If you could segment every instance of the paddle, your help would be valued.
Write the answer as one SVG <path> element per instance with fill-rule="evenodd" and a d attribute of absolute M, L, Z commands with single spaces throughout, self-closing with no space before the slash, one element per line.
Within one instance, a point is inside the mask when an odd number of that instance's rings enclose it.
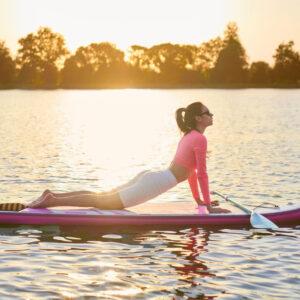
<path fill-rule="evenodd" d="M 253 210 L 251 210 L 240 204 L 231 199 L 227 196 L 225 196 L 215 191 L 210 194 L 221 196 L 220 197 L 231 203 L 235 206 L 239 208 L 243 211 L 250 215 L 250 221 L 251 225 L 255 228 L 266 229 L 271 229 L 273 230 L 278 229 L 278 226 L 268 219 L 262 215 L 258 213 Z"/>

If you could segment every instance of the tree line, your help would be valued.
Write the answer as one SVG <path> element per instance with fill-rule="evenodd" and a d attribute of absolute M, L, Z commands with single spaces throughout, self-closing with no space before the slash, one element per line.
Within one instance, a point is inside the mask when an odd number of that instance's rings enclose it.
<path fill-rule="evenodd" d="M 300 87 L 300 55 L 294 48 L 294 42 L 282 43 L 275 49 L 273 67 L 263 61 L 257 61 L 249 64 L 245 49 L 240 40 L 238 33 L 238 26 L 234 23 L 229 23 L 225 29 L 223 37 L 217 37 L 199 45 L 188 45 L 165 43 L 147 48 L 139 45 L 132 45 L 127 54 L 108 42 L 92 43 L 87 46 L 80 46 L 73 55 L 66 47 L 64 37 L 47 27 L 42 27 L 35 33 L 31 33 L 18 41 L 20 46 L 14 59 L 3 41 L 0 41 L 0 88 L 27 88 L 31 89 L 78 88 L 119 88 L 123 87 L 142 88 L 184 88 L 219 87 Z"/>

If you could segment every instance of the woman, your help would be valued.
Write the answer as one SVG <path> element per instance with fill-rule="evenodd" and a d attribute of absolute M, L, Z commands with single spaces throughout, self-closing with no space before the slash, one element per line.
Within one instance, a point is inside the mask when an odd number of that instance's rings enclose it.
<path fill-rule="evenodd" d="M 137 205 L 153 198 L 165 192 L 179 183 L 188 179 L 193 197 L 199 206 L 205 206 L 210 213 L 225 213 L 230 211 L 218 207 L 214 207 L 210 197 L 208 178 L 206 170 L 206 161 L 207 141 L 204 135 L 205 129 L 213 124 L 213 114 L 209 111 L 207 107 L 200 102 L 195 102 L 184 108 L 179 108 L 176 112 L 176 119 L 178 127 L 184 134 L 178 145 L 178 148 L 174 159 L 167 170 L 155 172 L 149 171 L 145 171 L 139 174 L 132 180 L 126 184 L 106 193 L 98 193 L 82 191 L 76 192 L 56 194 L 47 190 L 38 198 L 27 206 L 33 208 L 38 208 L 58 206 L 76 206 L 95 207 L 101 209 L 121 209 Z M 203 200 L 201 200 L 198 188 L 198 182 L 200 186 Z"/>

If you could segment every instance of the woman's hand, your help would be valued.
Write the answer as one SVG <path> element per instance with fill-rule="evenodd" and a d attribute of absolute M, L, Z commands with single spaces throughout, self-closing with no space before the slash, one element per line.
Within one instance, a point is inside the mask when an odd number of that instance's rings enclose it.
<path fill-rule="evenodd" d="M 211 206 L 219 206 L 219 201 L 218 200 L 215 200 L 211 201 Z"/>
<path fill-rule="evenodd" d="M 219 201 L 217 200 L 212 200 L 210 203 L 211 206 L 219 206 Z M 196 201 L 198 205 L 206 205 L 205 202 L 200 199 L 195 199 L 195 201 Z"/>
<path fill-rule="evenodd" d="M 207 208 L 210 214 L 211 213 L 217 213 L 215 214 L 222 213 L 231 213 L 231 211 L 230 210 L 219 207 L 216 207 L 211 206 L 207 207 Z"/>
<path fill-rule="evenodd" d="M 200 199 L 196 199 L 198 205 L 201 206 L 203 206 L 202 205 L 207 207 L 207 211 L 210 213 L 231 213 L 231 211 L 230 210 L 219 207 L 218 208 L 219 203 L 220 202 L 216 200 L 212 200 L 210 204 L 211 205 L 206 206 L 204 202 Z"/>

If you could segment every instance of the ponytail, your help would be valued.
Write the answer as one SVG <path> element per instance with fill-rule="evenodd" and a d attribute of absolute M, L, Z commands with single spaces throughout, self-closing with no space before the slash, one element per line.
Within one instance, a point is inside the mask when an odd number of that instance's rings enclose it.
<path fill-rule="evenodd" d="M 185 108 L 180 108 L 176 110 L 176 121 L 179 128 L 183 133 L 187 133 L 189 130 L 185 123 L 183 115 L 183 111 L 185 114 L 186 110 Z"/>
<path fill-rule="evenodd" d="M 204 106 L 201 102 L 195 102 L 185 107 L 187 108 L 180 108 L 176 110 L 176 121 L 180 131 L 186 134 L 195 129 L 196 129 L 196 122 L 195 117 L 201 114 Z"/>

